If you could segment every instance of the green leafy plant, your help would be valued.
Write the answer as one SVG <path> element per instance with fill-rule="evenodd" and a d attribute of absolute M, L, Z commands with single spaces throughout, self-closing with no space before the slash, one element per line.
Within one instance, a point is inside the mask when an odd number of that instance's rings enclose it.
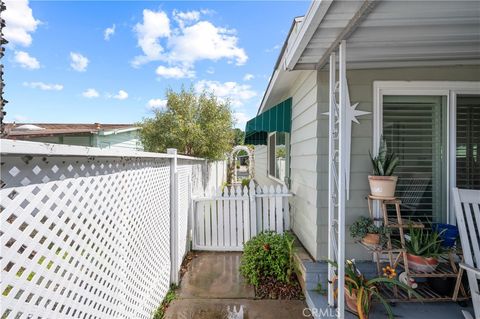
<path fill-rule="evenodd" d="M 152 319 L 163 319 L 166 311 L 171 302 L 176 298 L 176 291 L 179 287 L 175 284 L 171 284 L 170 288 L 163 300 L 160 306 L 154 311 Z"/>
<path fill-rule="evenodd" d="M 445 254 L 444 248 L 441 246 L 442 240 L 441 236 L 444 231 L 440 232 L 433 231 L 421 228 L 414 228 L 411 224 L 409 227 L 409 233 L 406 237 L 405 243 L 405 247 L 408 253 L 412 255 L 420 256 L 425 258 L 429 258 L 431 257 L 436 258 L 441 256 Z"/>
<path fill-rule="evenodd" d="M 380 234 L 382 239 L 384 240 L 389 230 L 382 226 L 376 226 L 373 219 L 363 216 L 359 217 L 349 228 L 350 234 L 353 238 L 360 239 L 364 238 L 368 234 Z"/>
<path fill-rule="evenodd" d="M 399 157 L 393 152 L 389 154 L 388 153 L 387 145 L 386 141 L 382 138 L 378 153 L 379 154 L 375 157 L 372 156 L 371 152 L 369 152 L 373 168 L 373 174 L 377 176 L 391 176 L 399 163 Z"/>
<path fill-rule="evenodd" d="M 410 287 L 393 278 L 383 277 L 376 277 L 368 280 L 358 269 L 353 260 L 347 260 L 345 264 L 345 287 L 350 295 L 356 297 L 356 310 L 360 319 L 367 319 L 372 305 L 372 299 L 375 298 L 379 300 L 384 306 L 389 318 L 394 318 L 394 315 L 388 302 L 382 296 L 379 291 L 379 286 L 383 284 L 390 286 L 397 286 L 407 291 L 419 299 L 422 297 Z M 327 261 L 335 267 L 338 268 L 338 264 L 333 261 Z"/>
<path fill-rule="evenodd" d="M 241 182 L 242 188 L 245 187 L 249 187 L 249 184 L 251 180 L 250 178 L 245 178 L 244 180 L 243 178 Z"/>
<path fill-rule="evenodd" d="M 245 278 L 247 282 L 258 287 L 262 278 L 269 277 L 273 277 L 280 282 L 289 283 L 292 274 L 294 270 L 293 249 L 294 238 L 289 233 L 279 234 L 272 231 L 262 232 L 245 243 L 241 262 L 240 271 Z"/>

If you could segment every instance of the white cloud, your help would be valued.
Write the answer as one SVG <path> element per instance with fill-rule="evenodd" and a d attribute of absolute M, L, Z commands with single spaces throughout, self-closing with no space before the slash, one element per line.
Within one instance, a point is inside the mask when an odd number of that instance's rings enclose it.
<path fill-rule="evenodd" d="M 63 89 L 63 85 L 59 84 L 50 84 L 42 82 L 24 82 L 23 85 L 27 87 L 44 90 L 52 90 L 59 91 Z"/>
<path fill-rule="evenodd" d="M 135 66 L 152 61 L 161 59 L 162 53 L 164 50 L 159 42 L 159 38 L 170 36 L 170 20 L 165 12 L 161 11 L 157 12 L 146 9 L 143 12 L 143 23 L 137 23 L 134 28 L 135 34 L 136 32 L 138 45 L 142 50 L 145 56 L 136 56 L 132 63 Z"/>
<path fill-rule="evenodd" d="M 109 27 L 104 30 L 104 40 L 108 41 L 109 39 L 110 41 L 110 37 L 115 34 L 116 25 L 114 24 L 113 23 L 112 27 Z"/>
<path fill-rule="evenodd" d="M 150 99 L 147 103 L 147 107 L 152 110 L 157 110 L 164 109 L 167 105 L 167 100 L 161 99 Z"/>
<path fill-rule="evenodd" d="M 189 11 L 185 12 L 174 10 L 172 14 L 175 21 L 179 24 L 180 28 L 182 28 L 187 24 L 198 21 L 200 18 L 201 12 L 197 11 Z"/>
<path fill-rule="evenodd" d="M 250 118 L 245 113 L 241 112 L 235 112 L 233 115 L 235 122 L 235 127 L 239 128 L 243 130 L 245 129 L 246 123 Z"/>
<path fill-rule="evenodd" d="M 237 47 L 238 39 L 235 35 L 235 30 L 217 27 L 208 21 L 200 21 L 192 25 L 182 29 L 182 34 L 169 38 L 169 45 L 171 49 L 169 55 L 169 59 L 175 62 L 188 63 L 192 64 L 199 60 L 218 60 L 224 58 L 230 61 L 235 61 L 237 65 L 241 65 L 245 64 L 248 58 L 243 48 Z"/>
<path fill-rule="evenodd" d="M 119 90 L 117 94 L 112 97 L 119 100 L 124 100 L 128 98 L 128 94 L 127 92 L 123 90 Z"/>
<path fill-rule="evenodd" d="M 215 72 L 214 68 L 210 67 L 206 70 L 206 73 L 210 74 L 214 74 Z"/>
<path fill-rule="evenodd" d="M 35 58 L 29 55 L 29 53 L 22 51 L 15 51 L 14 61 L 18 63 L 22 68 L 31 69 L 31 70 L 40 68 L 40 64 L 38 60 Z"/>
<path fill-rule="evenodd" d="M 253 76 L 255 75 L 248 73 L 244 75 L 243 80 L 245 81 L 249 81 L 253 79 L 255 77 Z"/>
<path fill-rule="evenodd" d="M 187 66 L 179 67 L 167 67 L 160 65 L 162 66 L 158 66 L 156 70 L 156 74 L 161 77 L 168 78 L 173 78 L 177 79 L 186 78 L 192 78 L 195 76 L 195 72 Z"/>
<path fill-rule="evenodd" d="M 246 64 L 248 57 L 243 48 L 238 47 L 238 38 L 234 29 L 229 29 L 216 26 L 210 22 L 202 19 L 202 15 L 209 14 L 208 10 L 182 12 L 174 11 L 172 16 L 175 26 L 164 11 L 155 12 L 148 10 L 143 10 L 143 22 L 138 24 L 133 28 L 137 36 L 138 46 L 143 50 L 143 55 L 135 57 L 131 63 L 135 67 L 153 61 L 160 61 L 167 62 L 169 66 L 193 71 L 194 65 L 199 60 L 214 60 L 227 59 L 229 63 L 240 65 Z"/>
<path fill-rule="evenodd" d="M 79 53 L 74 52 L 70 52 L 70 56 L 71 60 L 70 66 L 75 70 L 79 72 L 85 72 L 89 63 L 89 59 L 81 54 Z"/>
<path fill-rule="evenodd" d="M 37 27 L 41 22 L 33 17 L 33 14 L 28 0 L 5 0 L 6 10 L 1 13 L 2 18 L 5 19 L 6 26 L 3 31 L 5 38 L 13 45 L 19 45 L 27 47 L 31 45 L 32 39 L 31 33 L 35 31 Z"/>
<path fill-rule="evenodd" d="M 217 81 L 211 81 L 203 80 L 195 83 L 195 91 L 200 92 L 205 91 L 214 93 L 220 100 L 230 100 L 233 107 L 237 108 L 243 106 L 245 102 L 258 95 L 254 90 L 252 90 L 251 86 L 246 84 L 240 84 L 236 82 L 227 82 L 221 83 Z"/>
<path fill-rule="evenodd" d="M 89 88 L 82 93 L 83 97 L 90 98 L 96 98 L 100 96 L 99 92 L 97 91 L 93 88 Z"/>

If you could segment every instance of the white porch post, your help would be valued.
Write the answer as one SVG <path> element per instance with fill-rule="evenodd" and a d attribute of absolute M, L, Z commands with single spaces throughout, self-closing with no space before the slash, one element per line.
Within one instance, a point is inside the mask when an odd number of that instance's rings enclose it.
<path fill-rule="evenodd" d="M 338 318 L 344 318 L 344 310 L 345 306 L 344 293 L 345 271 L 345 217 L 346 195 L 346 157 L 349 151 L 345 149 L 347 136 L 346 135 L 346 99 L 347 95 L 346 74 L 346 41 L 342 40 L 339 47 L 339 147 L 338 145 L 339 153 L 338 200 L 338 240 L 337 244 L 338 250 L 337 258 L 338 268 Z"/>
<path fill-rule="evenodd" d="M 170 159 L 170 247 L 171 269 L 171 282 L 177 284 L 179 283 L 179 274 L 178 253 L 178 185 L 177 158 L 177 149 L 169 148 L 166 153 L 175 156 Z"/>
<path fill-rule="evenodd" d="M 336 248 L 333 241 L 336 234 L 334 230 L 335 208 L 336 201 L 335 197 L 335 179 L 334 175 L 336 171 L 335 158 L 335 139 L 336 103 L 335 99 L 336 75 L 335 77 L 336 69 L 336 58 L 335 53 L 330 54 L 329 73 L 329 154 L 329 158 L 328 179 L 329 183 L 328 190 L 329 199 L 328 206 L 328 259 L 332 261 L 336 260 L 335 255 L 335 250 Z M 333 307 L 335 303 L 334 298 L 334 286 L 333 282 L 334 276 L 334 267 L 329 263 L 328 266 L 328 304 Z"/>

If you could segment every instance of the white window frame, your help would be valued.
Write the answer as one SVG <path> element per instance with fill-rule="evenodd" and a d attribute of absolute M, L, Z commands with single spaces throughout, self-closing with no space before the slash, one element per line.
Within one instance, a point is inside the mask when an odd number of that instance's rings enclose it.
<path fill-rule="evenodd" d="M 476 81 L 378 81 L 374 81 L 373 86 L 373 151 L 377 152 L 380 143 L 380 139 L 383 132 L 383 95 L 425 95 L 430 96 L 434 95 L 438 96 L 442 95 L 447 97 L 447 150 L 448 154 L 447 159 L 447 206 L 446 223 L 455 224 L 455 217 L 453 205 L 452 193 L 451 189 L 456 183 L 456 107 L 457 95 L 468 94 L 480 94 L 480 82 Z M 377 207 L 375 210 L 375 217 L 380 217 L 380 211 Z"/>
<path fill-rule="evenodd" d="M 275 176 L 270 174 L 270 162 L 271 158 L 270 149 L 270 136 L 275 135 L 279 132 L 275 131 L 268 134 L 267 139 L 267 176 L 274 181 L 283 185 L 286 185 L 286 182 L 280 179 Z M 286 141 L 286 157 L 290 157 L 289 146 L 289 142 Z M 288 172 L 286 171 L 284 176 L 288 176 Z M 285 170 L 286 169 L 287 171 L 289 169 L 286 164 Z M 288 138 L 290 138 L 288 133 L 284 133 L 287 134 Z M 276 166 L 276 159 L 274 162 Z M 276 135 L 275 137 L 275 142 L 276 140 Z M 289 161 L 286 162 L 289 163 Z M 276 151 L 276 146 L 275 149 Z"/>

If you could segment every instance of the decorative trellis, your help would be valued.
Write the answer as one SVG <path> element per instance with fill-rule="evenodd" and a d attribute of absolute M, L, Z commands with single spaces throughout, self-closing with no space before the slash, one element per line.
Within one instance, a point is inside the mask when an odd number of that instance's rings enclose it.
<path fill-rule="evenodd" d="M 2 140 L 1 197 L 0 215 L 1 221 L 2 282 L 0 286 L 2 302 L 1 318 L 73 318 L 150 318 L 153 310 L 158 306 L 169 288 L 171 280 L 171 244 L 170 229 L 171 199 L 171 158 L 158 156 L 122 157 L 65 156 L 65 152 L 54 152 L 48 156 L 4 153 L 6 141 Z M 201 172 L 201 169 L 191 169 L 205 162 L 179 160 L 177 191 L 178 199 L 178 265 L 187 249 L 188 213 L 190 208 L 191 188 L 192 172 Z M 7 142 L 35 146 L 40 143 L 18 142 Z M 91 148 L 88 155 L 95 155 Z"/>

